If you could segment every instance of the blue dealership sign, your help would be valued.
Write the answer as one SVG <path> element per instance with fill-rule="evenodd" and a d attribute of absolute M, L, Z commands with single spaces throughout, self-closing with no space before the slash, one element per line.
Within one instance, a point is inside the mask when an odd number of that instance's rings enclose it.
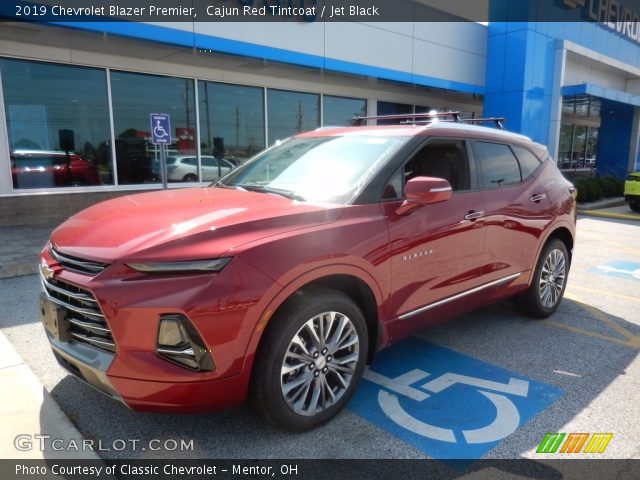
<path fill-rule="evenodd" d="M 438 459 L 465 460 L 478 459 L 561 396 L 561 390 L 443 347 L 414 338 L 410 338 L 381 352 L 365 374 L 364 379 L 349 405 L 350 410 L 431 457 Z"/>
<path fill-rule="evenodd" d="M 150 129 L 152 136 L 152 143 L 156 145 L 161 144 L 171 144 L 171 137 L 170 118 L 168 114 L 150 113 Z"/>

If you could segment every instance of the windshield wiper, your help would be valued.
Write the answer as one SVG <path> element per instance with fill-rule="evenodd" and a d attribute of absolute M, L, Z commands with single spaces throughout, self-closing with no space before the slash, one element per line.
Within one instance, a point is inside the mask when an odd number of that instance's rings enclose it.
<path fill-rule="evenodd" d="M 249 191 L 263 193 L 271 193 L 280 195 L 293 200 L 302 201 L 306 201 L 303 197 L 294 192 L 289 190 L 271 187 L 262 185 L 246 184 L 239 184 L 234 187 Z"/>

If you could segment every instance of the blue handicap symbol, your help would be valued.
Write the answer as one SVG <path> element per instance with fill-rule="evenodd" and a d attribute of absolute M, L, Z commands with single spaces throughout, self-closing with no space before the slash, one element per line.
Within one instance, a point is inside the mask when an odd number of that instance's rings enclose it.
<path fill-rule="evenodd" d="M 548 406 L 563 395 L 562 390 L 525 377 L 443 347 L 414 338 L 409 338 L 381 352 L 369 369 L 349 405 L 350 410 L 426 454 L 434 459 L 469 460 L 478 459 Z"/>
<path fill-rule="evenodd" d="M 171 144 L 170 116 L 166 114 L 151 113 L 150 116 L 150 126 L 152 137 L 152 144 Z"/>
<path fill-rule="evenodd" d="M 640 280 L 640 263 L 637 263 L 625 261 L 613 261 L 606 264 L 597 266 L 590 269 L 590 272 L 598 273 L 616 277 L 636 280 Z"/>

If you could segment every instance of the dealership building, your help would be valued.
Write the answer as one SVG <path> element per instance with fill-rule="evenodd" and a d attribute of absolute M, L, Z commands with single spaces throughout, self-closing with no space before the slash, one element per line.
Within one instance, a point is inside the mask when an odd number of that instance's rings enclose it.
<path fill-rule="evenodd" d="M 417 113 L 433 110 L 455 110 L 468 117 L 503 116 L 506 129 L 522 133 L 547 146 L 561 168 L 621 177 L 638 168 L 640 124 L 640 37 L 634 5 L 622 7 L 624 1 L 522 0 L 519 7 L 533 11 L 544 8 L 595 21 L 508 21 L 508 15 L 496 15 L 502 21 L 432 22 L 415 21 L 358 23 L 307 21 L 237 23 L 215 22 L 138 23 L 128 22 L 45 23 L 7 22 L 0 24 L 0 225 L 55 221 L 95 201 L 129 192 L 162 188 L 158 148 L 151 141 L 155 125 L 149 120 L 152 113 L 169 114 L 169 125 L 161 130 L 172 137 L 167 150 L 169 189 L 209 182 L 232 164 L 240 164 L 260 150 L 297 132 L 328 126 L 348 125 L 353 116 Z M 494 15 L 515 2 L 489 0 L 489 11 Z M 463 12 L 446 12 L 456 21 Z"/>

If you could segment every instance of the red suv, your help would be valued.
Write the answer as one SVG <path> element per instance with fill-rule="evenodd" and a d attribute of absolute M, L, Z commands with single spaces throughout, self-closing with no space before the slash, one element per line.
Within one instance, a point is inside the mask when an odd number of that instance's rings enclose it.
<path fill-rule="evenodd" d="M 544 147 L 520 135 L 458 122 L 322 129 L 296 136 L 269 148 L 209 187 L 172 190 L 127 196 L 101 203 L 75 215 L 55 230 L 41 254 L 42 318 L 57 360 L 75 375 L 133 409 L 147 411 L 202 411 L 240 404 L 249 395 L 260 412 L 276 423 L 291 430 L 307 430 L 328 421 L 344 407 L 376 352 L 411 333 L 498 300 L 514 297 L 523 313 L 540 319 L 556 311 L 565 289 L 575 234 L 575 190 L 561 175 Z"/>
<path fill-rule="evenodd" d="M 66 186 L 99 185 L 100 181 L 96 166 L 75 153 L 66 153 L 62 151 L 40 151 L 18 150 L 11 153 L 12 177 L 14 188 L 41 188 L 55 186 Z"/>

